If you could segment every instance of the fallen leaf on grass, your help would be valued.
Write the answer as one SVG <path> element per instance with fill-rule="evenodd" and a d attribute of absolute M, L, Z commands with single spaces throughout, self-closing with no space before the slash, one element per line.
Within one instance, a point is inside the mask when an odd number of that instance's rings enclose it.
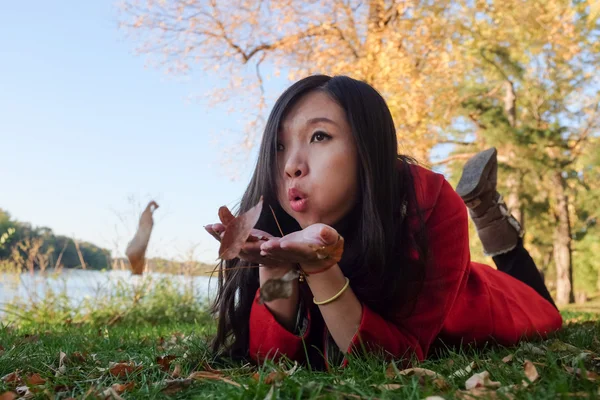
<path fill-rule="evenodd" d="M 251 231 L 257 223 L 262 211 L 263 203 L 262 195 L 260 199 L 256 205 L 246 212 L 232 220 L 226 218 L 227 224 L 222 221 L 227 226 L 221 242 L 219 252 L 219 257 L 224 260 L 230 260 L 238 256 L 240 251 L 250 235 Z M 219 216 L 221 217 L 222 212 L 220 209 Z"/>
<path fill-rule="evenodd" d="M 36 373 L 26 377 L 25 382 L 30 386 L 42 385 L 46 383 L 46 380 L 41 377 L 38 373 Z"/>
<path fill-rule="evenodd" d="M 145 256 L 154 223 L 152 213 L 160 206 L 154 201 L 150 201 L 142 213 L 139 220 L 138 227 L 133 239 L 128 244 L 125 253 L 129 260 L 133 275 L 142 275 L 145 265 Z"/>
<path fill-rule="evenodd" d="M 163 371 L 167 372 L 170 370 L 170 366 L 171 362 L 177 358 L 177 356 L 171 355 L 167 355 L 165 356 L 161 356 L 156 358 L 157 363 Z"/>
<path fill-rule="evenodd" d="M 401 388 L 405 385 L 400 384 L 393 383 L 389 384 L 385 384 L 373 385 L 371 386 L 381 390 L 396 390 Z"/>
<path fill-rule="evenodd" d="M 468 391 L 472 389 L 479 388 L 497 389 L 501 386 L 500 382 L 493 381 L 490 379 L 490 375 L 488 371 L 483 371 L 483 372 L 475 374 L 468 379 L 465 383 L 465 389 Z"/>
<path fill-rule="evenodd" d="M 5 392 L 1 394 L 0 395 L 0 400 L 15 400 L 18 396 L 16 393 L 12 392 L 8 391 L 10 392 Z"/>
<path fill-rule="evenodd" d="M 477 367 L 477 365 L 475 361 L 474 361 L 469 364 L 469 365 L 462 369 L 456 371 L 449 376 L 451 378 L 460 377 L 464 377 L 471 373 L 473 369 Z"/>
<path fill-rule="evenodd" d="M 581 349 L 578 348 L 574 346 L 563 342 L 557 339 L 555 339 L 548 345 L 548 349 L 555 352 L 562 352 L 581 353 Z"/>
<path fill-rule="evenodd" d="M 17 370 L 2 377 L 2 381 L 3 381 L 8 384 L 17 384 L 22 381 L 19 375 L 19 371 L 17 368 Z"/>
<path fill-rule="evenodd" d="M 118 394 L 120 394 L 126 391 L 130 391 L 134 389 L 136 383 L 132 381 L 125 384 L 114 384 L 110 387 Z"/>
<path fill-rule="evenodd" d="M 193 372 L 189 375 L 188 379 L 197 380 L 219 380 L 221 381 L 237 387 L 243 387 L 238 383 L 233 381 L 219 374 L 217 374 L 207 371 L 196 371 L 198 372 Z"/>
<path fill-rule="evenodd" d="M 172 377 L 175 378 L 179 378 L 181 375 L 181 370 L 182 368 L 180 364 L 176 364 L 172 373 L 171 374 Z"/>
<path fill-rule="evenodd" d="M 585 371 L 580 368 L 574 368 L 566 366 L 565 365 L 565 370 L 570 373 L 578 376 L 588 380 L 589 381 L 595 381 L 599 380 L 600 376 L 596 373 L 592 371 Z"/>
<path fill-rule="evenodd" d="M 294 282 L 299 276 L 298 270 L 291 270 L 279 278 L 275 278 L 267 280 L 260 289 L 259 305 L 265 302 L 269 302 L 276 299 L 286 298 L 290 298 L 293 292 Z"/>
<path fill-rule="evenodd" d="M 33 397 L 34 395 L 30 390 L 28 386 L 19 386 L 15 388 L 16 393 L 22 398 L 27 399 Z"/>
<path fill-rule="evenodd" d="M 513 360 L 514 356 L 514 354 L 511 354 L 506 356 L 502 359 L 503 364 L 504 363 L 509 363 Z"/>
<path fill-rule="evenodd" d="M 132 362 L 111 363 L 109 365 L 109 371 L 111 375 L 119 377 L 124 377 L 129 374 L 131 374 L 142 369 L 142 365 L 137 365 Z"/>
<path fill-rule="evenodd" d="M 539 378 L 539 374 L 535 366 L 531 361 L 527 360 L 526 359 L 523 365 L 525 374 L 525 375 L 529 382 L 528 382 L 524 380 L 522 382 L 523 387 L 527 387 L 529 384 L 534 382 Z"/>
<path fill-rule="evenodd" d="M 67 356 L 65 352 L 60 351 L 59 354 L 59 366 L 55 373 L 56 378 L 57 377 L 66 373 L 66 368 L 65 361 Z"/>
<path fill-rule="evenodd" d="M 398 374 L 401 376 L 415 376 L 419 377 L 419 383 L 424 384 L 427 379 L 431 379 L 432 383 L 440 390 L 446 390 L 449 386 L 444 377 L 434 371 L 422 368 L 411 368 L 400 371 Z"/>
<path fill-rule="evenodd" d="M 111 399 L 116 400 L 123 400 L 123 398 L 111 387 L 102 391 L 101 396 L 101 398 L 107 400 Z"/>
<path fill-rule="evenodd" d="M 535 355 L 545 356 L 546 352 L 540 348 L 528 342 L 526 342 L 522 345 L 521 349 L 531 353 Z"/>

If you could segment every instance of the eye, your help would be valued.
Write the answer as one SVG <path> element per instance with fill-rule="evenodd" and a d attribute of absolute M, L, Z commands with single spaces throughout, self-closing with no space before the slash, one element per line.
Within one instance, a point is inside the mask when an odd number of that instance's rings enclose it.
<path fill-rule="evenodd" d="M 283 144 L 282 144 L 278 142 L 277 142 L 276 146 L 277 150 L 277 152 L 284 151 L 285 148 L 284 148 Z"/>
<path fill-rule="evenodd" d="M 331 138 L 331 136 L 330 135 L 326 133 L 321 131 L 318 131 L 314 133 L 311 138 L 311 143 L 314 142 L 321 142 Z"/>

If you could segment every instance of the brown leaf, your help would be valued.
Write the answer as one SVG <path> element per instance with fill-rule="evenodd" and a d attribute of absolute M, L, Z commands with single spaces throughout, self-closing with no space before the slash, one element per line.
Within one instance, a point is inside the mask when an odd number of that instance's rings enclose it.
<path fill-rule="evenodd" d="M 181 375 L 181 370 L 182 368 L 180 364 L 176 364 L 172 373 L 171 374 L 172 378 L 179 378 Z"/>
<path fill-rule="evenodd" d="M 422 368 L 410 368 L 398 372 L 398 375 L 403 376 L 415 376 L 419 377 L 419 383 L 424 384 L 426 380 L 430 379 L 433 384 L 440 390 L 445 390 L 450 387 L 444 377 L 434 371 Z"/>
<path fill-rule="evenodd" d="M 191 373 L 188 378 L 194 380 L 206 380 L 204 379 L 213 380 L 219 380 L 221 381 L 237 387 L 243 387 L 238 383 L 233 381 L 219 374 L 216 374 L 212 372 L 206 371 L 197 371 Z"/>
<path fill-rule="evenodd" d="M 137 230 L 132 240 L 128 244 L 125 253 L 129 260 L 133 275 L 142 275 L 145 265 L 145 256 L 154 223 L 152 213 L 160 206 L 154 201 L 150 201 L 140 217 Z"/>
<path fill-rule="evenodd" d="M 400 384 L 392 383 L 388 384 L 383 384 L 377 385 L 373 385 L 371 386 L 381 390 L 396 390 L 401 388 L 405 385 Z"/>
<path fill-rule="evenodd" d="M 399 371 L 396 366 L 394 362 L 390 362 L 390 363 L 386 369 L 386 376 L 388 379 L 392 379 L 397 377 L 399 375 Z"/>
<path fill-rule="evenodd" d="M 75 361 L 82 363 L 86 361 L 87 353 L 73 352 L 69 358 L 70 360 Z"/>
<path fill-rule="evenodd" d="M 479 388 L 497 389 L 501 386 L 500 382 L 495 382 L 490 379 L 490 375 L 488 371 L 483 371 L 483 372 L 475 374 L 468 379 L 465 383 L 465 389 L 468 391 L 472 389 Z"/>
<path fill-rule="evenodd" d="M 262 195 L 259 202 L 252 208 L 243 214 L 237 217 L 228 224 L 222 239 L 219 251 L 220 258 L 224 260 L 230 260 L 238 256 L 240 251 L 250 235 L 251 231 L 257 223 L 262 211 L 263 203 Z"/>
<path fill-rule="evenodd" d="M 34 373 L 36 374 L 29 375 L 25 380 L 28 385 L 33 386 L 38 385 L 42 385 L 46 383 L 46 380 L 41 377 L 38 373 Z"/>
<path fill-rule="evenodd" d="M 111 387 L 106 389 L 101 393 L 101 397 L 106 400 L 112 399 L 115 400 L 123 400 L 123 398 Z"/>
<path fill-rule="evenodd" d="M 274 383 L 280 382 L 284 380 L 287 376 L 286 372 L 280 371 L 273 371 L 269 373 L 265 379 L 265 384 L 270 385 Z"/>
<path fill-rule="evenodd" d="M 580 368 L 574 368 L 566 366 L 565 365 L 565 370 L 570 373 L 591 381 L 595 381 L 599 380 L 600 376 L 596 373 L 592 371 L 585 371 Z"/>
<path fill-rule="evenodd" d="M 118 394 L 120 394 L 126 391 L 130 391 L 134 389 L 136 383 L 132 381 L 125 384 L 114 384 L 110 387 Z"/>
<path fill-rule="evenodd" d="M 218 211 L 218 215 L 220 220 L 223 225 L 228 226 L 231 222 L 235 220 L 235 217 L 226 206 L 221 206 Z"/>
<path fill-rule="evenodd" d="M 21 382 L 21 379 L 19 375 L 19 370 L 15 370 L 15 371 L 4 376 L 2 378 L 3 381 L 8 384 L 17 384 Z"/>
<path fill-rule="evenodd" d="M 299 274 L 297 270 L 290 270 L 280 278 L 275 278 L 267 280 L 260 289 L 259 305 L 265 302 L 269 302 L 276 299 L 290 298 L 293 292 L 294 285 L 294 281 L 298 278 Z"/>
<path fill-rule="evenodd" d="M 512 354 L 505 356 L 502 360 L 503 363 L 509 363 L 513 361 L 514 355 L 515 354 Z"/>
<path fill-rule="evenodd" d="M 166 386 L 162 390 L 163 393 L 168 394 L 173 394 L 178 392 L 188 387 L 193 383 L 193 379 L 187 378 L 189 379 L 184 379 L 178 378 L 180 379 L 168 379 L 161 382 L 158 384 L 163 384 Z"/>
<path fill-rule="evenodd" d="M 0 400 L 15 400 L 18 396 L 16 393 L 9 391 L 1 394 L 0 395 Z"/>
<path fill-rule="evenodd" d="M 317 253 L 317 258 L 321 260 L 330 258 L 336 260 L 340 260 L 342 256 L 344 248 L 344 238 L 340 235 L 339 238 L 335 244 L 326 246 L 320 246 L 309 244 L 309 248 L 313 249 Z"/>
<path fill-rule="evenodd" d="M 161 370 L 168 372 L 170 369 L 170 365 L 173 360 L 177 358 L 177 356 L 173 355 L 168 355 L 164 356 L 160 356 L 156 358 L 156 361 L 158 365 L 160 365 Z"/>
<path fill-rule="evenodd" d="M 109 363 L 109 371 L 111 375 L 120 377 L 124 377 L 142 369 L 142 366 L 137 366 L 132 362 L 125 362 L 121 363 Z"/>
<path fill-rule="evenodd" d="M 529 381 L 529 382 L 523 380 L 522 383 L 523 386 L 526 387 L 531 383 L 535 382 L 539 377 L 539 374 L 535 366 L 531 361 L 527 360 L 526 359 L 523 365 L 525 374 L 525 375 Z"/>

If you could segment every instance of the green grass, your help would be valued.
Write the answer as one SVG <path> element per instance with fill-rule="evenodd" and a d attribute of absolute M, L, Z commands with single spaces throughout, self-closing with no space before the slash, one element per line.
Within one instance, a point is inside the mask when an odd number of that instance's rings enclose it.
<path fill-rule="evenodd" d="M 32 325 L 0 328 L 0 377 L 18 370 L 21 377 L 37 373 L 46 381 L 35 389 L 34 398 L 90 398 L 115 384 L 133 383 L 133 388 L 121 394 L 122 398 L 213 398 L 258 399 L 272 398 L 311 399 L 368 398 L 393 399 L 422 399 L 431 395 L 439 395 L 446 399 L 456 398 L 456 391 L 463 389 L 467 377 L 450 377 L 453 373 L 475 361 L 477 365 L 473 372 L 489 371 L 492 380 L 501 382 L 503 386 L 520 383 L 525 377 L 522 365 L 524 359 L 534 361 L 541 377 L 528 387 L 512 391 L 515 399 L 538 399 L 573 398 L 573 392 L 580 397 L 599 398 L 598 389 L 599 381 L 591 381 L 567 372 L 564 367 L 577 367 L 600 372 L 600 355 L 600 323 L 596 314 L 567 311 L 563 314 L 569 322 L 564 329 L 549 339 L 532 343 L 538 350 L 530 348 L 531 344 L 523 344 L 515 348 L 493 347 L 481 350 L 465 349 L 445 352 L 437 359 L 421 363 L 419 367 L 430 369 L 446 377 L 449 388 L 439 390 L 433 381 L 420 378 L 389 375 L 389 363 L 379 359 L 352 359 L 348 368 L 325 372 L 312 372 L 302 365 L 291 376 L 272 374 L 275 370 L 290 371 L 293 363 L 268 364 L 258 368 L 241 364 L 224 365 L 212 360 L 206 341 L 215 329 L 209 319 L 198 318 L 202 323 L 178 323 L 176 317 L 158 323 L 123 323 L 112 326 L 90 325 Z M 181 366 L 181 376 L 185 378 L 193 371 L 204 371 L 210 365 L 239 386 L 217 379 L 197 379 L 188 386 L 165 391 L 165 380 L 169 378 L 177 363 Z M 109 368 L 112 362 L 131 362 L 140 368 L 122 377 L 112 375 Z M 168 371 L 161 370 L 156 357 L 174 356 Z M 60 352 L 67 354 L 64 373 L 57 376 Z M 15 389 L 15 384 L 0 381 L 0 393 Z M 393 383 L 402 385 L 398 390 L 386 390 L 380 385 Z M 594 352 L 583 361 L 577 359 L 585 349 Z M 502 363 L 502 357 L 515 353 L 512 363 Z"/>

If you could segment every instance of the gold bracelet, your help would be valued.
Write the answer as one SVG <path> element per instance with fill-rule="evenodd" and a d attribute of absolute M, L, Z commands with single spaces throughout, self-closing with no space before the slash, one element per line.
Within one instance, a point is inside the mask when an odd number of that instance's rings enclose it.
<path fill-rule="evenodd" d="M 350 281 L 346 276 L 345 278 L 346 282 L 342 289 L 335 295 L 329 299 L 327 300 L 317 302 L 313 296 L 313 300 L 314 304 L 319 305 L 323 305 L 328 304 L 334 301 L 340 297 L 346 290 L 349 286 Z"/>

